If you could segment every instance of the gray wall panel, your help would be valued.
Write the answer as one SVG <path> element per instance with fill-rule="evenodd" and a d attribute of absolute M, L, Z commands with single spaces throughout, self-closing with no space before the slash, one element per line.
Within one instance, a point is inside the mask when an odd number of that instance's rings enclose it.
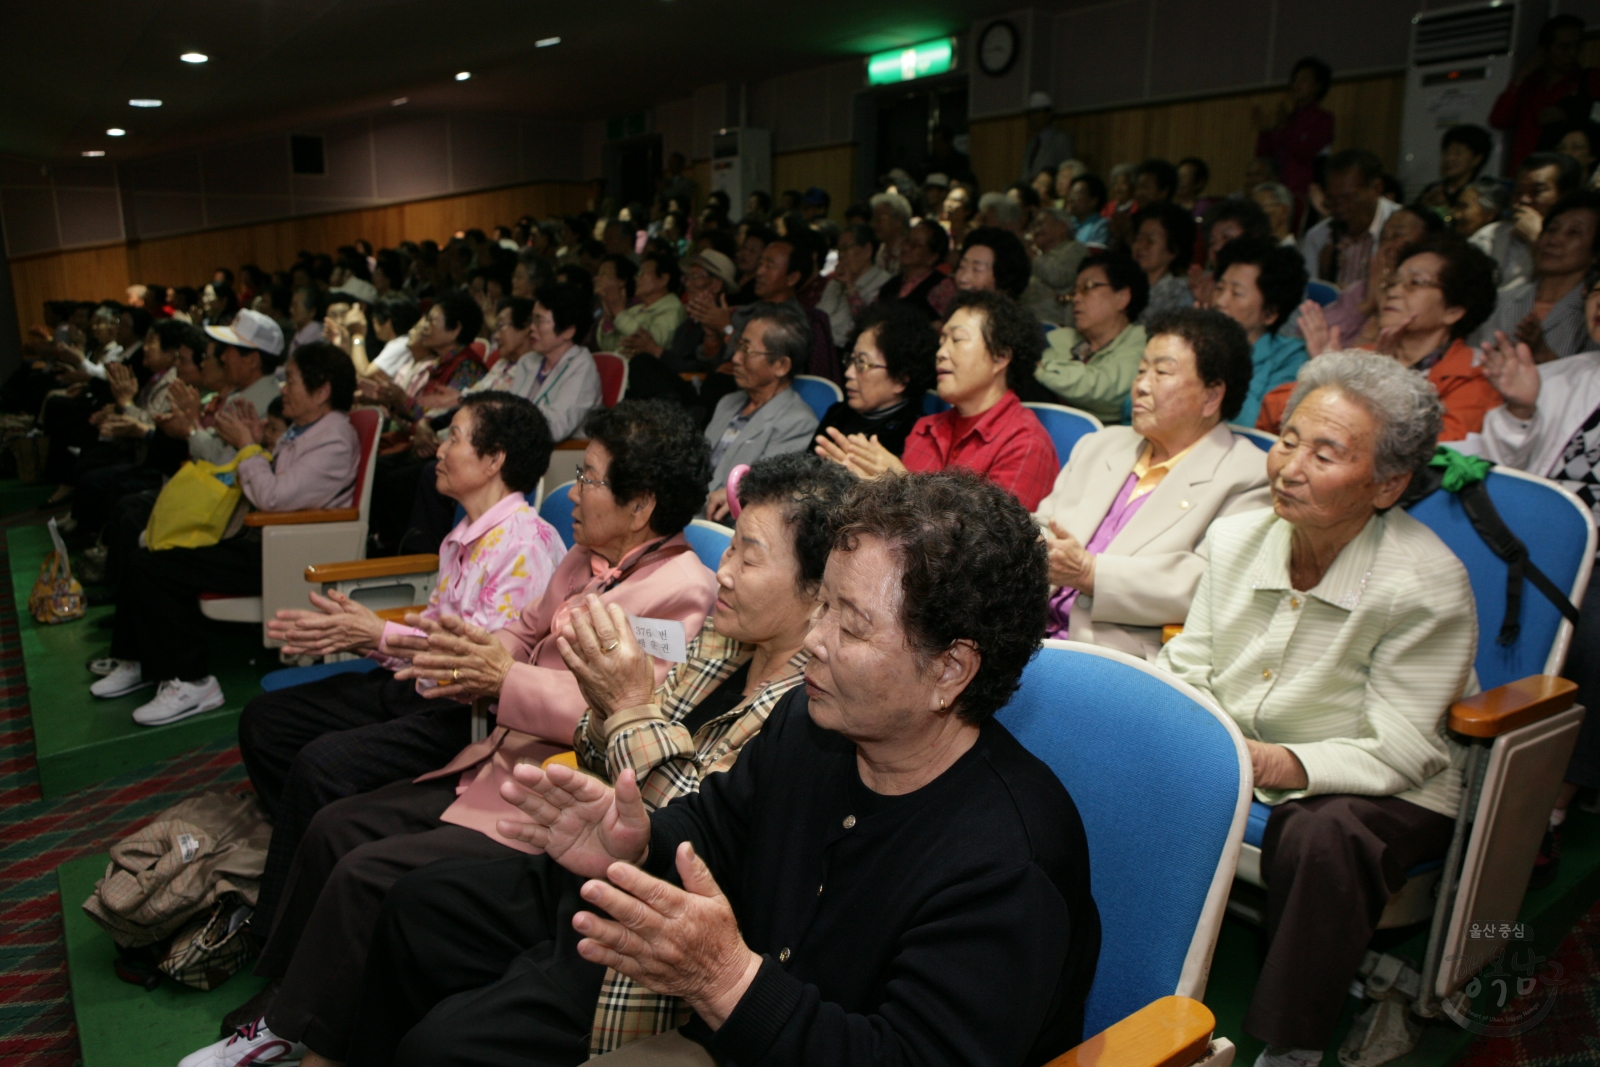
<path fill-rule="evenodd" d="M 1332 66 L 1336 76 L 1342 71 L 1402 68 L 1407 61 L 1411 18 L 1422 8 L 1416 0 L 1341 0 L 1335 5 L 1314 0 L 1277 0 L 1278 12 L 1271 81 L 1286 81 L 1291 67 L 1301 56 L 1316 55 Z"/>
<path fill-rule="evenodd" d="M 207 150 L 201 153 L 200 166 L 207 194 L 289 197 L 290 189 L 290 150 L 287 138 L 280 135 Z"/>
<path fill-rule="evenodd" d="M 1053 29 L 1055 64 L 1052 96 L 1057 110 L 1092 108 L 1140 98 L 1144 95 L 1150 0 L 1124 0 L 1056 16 Z"/>
<path fill-rule="evenodd" d="M 0 189 L 0 210 L 3 214 L 8 255 L 16 256 L 45 251 L 60 247 L 60 236 L 57 226 L 53 191 L 47 188 L 12 188 Z"/>
<path fill-rule="evenodd" d="M 1267 76 L 1267 53 L 1270 41 L 1273 0 L 1208 0 L 1200 4 L 1190 0 L 1154 0 L 1150 79 L 1150 94 L 1157 97 L 1221 90 L 1258 84 Z"/>
<path fill-rule="evenodd" d="M 129 230 L 140 237 L 151 237 L 183 233 L 205 228 L 208 224 L 202 196 L 196 194 L 153 192 L 134 192 L 130 198 L 135 216 L 129 222 Z"/>
<path fill-rule="evenodd" d="M 112 243 L 124 238 L 118 194 L 115 189 L 58 188 L 56 192 L 56 210 L 59 218 L 60 238 L 64 248 L 79 245 Z"/>
<path fill-rule="evenodd" d="M 380 199 L 401 199 L 439 195 L 451 191 L 448 118 L 437 116 L 377 123 L 373 132 L 377 166 L 377 192 Z"/>
<path fill-rule="evenodd" d="M 450 139 L 452 158 L 451 188 L 458 191 L 514 184 L 518 179 L 518 158 L 520 154 L 520 131 L 515 117 L 455 115 L 451 117 Z"/>

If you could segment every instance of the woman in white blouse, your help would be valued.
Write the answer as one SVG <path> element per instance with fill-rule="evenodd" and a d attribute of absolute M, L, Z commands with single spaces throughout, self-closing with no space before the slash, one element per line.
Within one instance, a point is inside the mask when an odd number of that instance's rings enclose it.
<path fill-rule="evenodd" d="M 1536 363 L 1530 347 L 1499 333 L 1483 350 L 1485 376 L 1504 398 L 1505 404 L 1487 413 L 1482 431 L 1482 455 L 1498 463 L 1554 480 L 1576 494 L 1600 520 L 1600 351 L 1589 351 L 1553 362 Z M 1585 718 L 1529 884 L 1536 889 L 1554 880 L 1559 864 L 1561 827 L 1579 788 L 1600 788 L 1600 714 Z M 1600 568 L 1596 571 L 1585 596 L 1562 675 L 1579 684 L 1578 702 L 1593 709 L 1600 700 Z M 1585 296 L 1584 312 L 1590 339 L 1600 332 L 1600 280 L 1590 280 Z"/>
<path fill-rule="evenodd" d="M 1239 724 L 1251 753 L 1257 799 L 1274 807 L 1262 842 L 1262 870 L 1269 888 L 1267 957 L 1243 1028 L 1269 1044 L 1256 1067 L 1311 1067 L 1320 1061 L 1378 918 L 1409 867 L 1445 855 L 1461 788 L 1441 725 L 1450 703 L 1473 690 L 1477 624 L 1465 567 L 1433 533 L 1394 504 L 1434 450 L 1443 410 L 1431 384 L 1390 358 L 1361 351 L 1327 353 L 1301 368 L 1279 439 L 1266 458 L 1273 508 L 1218 519 L 1207 534 L 1209 559 L 1182 634 L 1164 647 L 1157 662 L 1213 698 Z"/>

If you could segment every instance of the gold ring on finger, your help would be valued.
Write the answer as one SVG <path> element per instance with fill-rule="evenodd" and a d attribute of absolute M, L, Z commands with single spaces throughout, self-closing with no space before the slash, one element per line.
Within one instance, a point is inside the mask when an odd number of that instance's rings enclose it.
<path fill-rule="evenodd" d="M 614 639 L 611 644 L 602 647 L 602 652 L 606 654 L 612 653 L 620 644 L 620 639 Z"/>
<path fill-rule="evenodd" d="M 458 682 L 460 673 L 459 668 L 452 668 L 452 682 Z"/>

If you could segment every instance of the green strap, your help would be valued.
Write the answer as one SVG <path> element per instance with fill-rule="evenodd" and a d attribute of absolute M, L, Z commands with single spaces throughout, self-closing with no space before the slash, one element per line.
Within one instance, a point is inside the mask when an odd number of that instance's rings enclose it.
<path fill-rule="evenodd" d="M 1441 485 L 1448 492 L 1458 494 L 1466 486 L 1484 481 L 1493 464 L 1488 460 L 1478 457 L 1468 456 L 1446 447 L 1439 445 L 1428 466 L 1444 469 Z"/>

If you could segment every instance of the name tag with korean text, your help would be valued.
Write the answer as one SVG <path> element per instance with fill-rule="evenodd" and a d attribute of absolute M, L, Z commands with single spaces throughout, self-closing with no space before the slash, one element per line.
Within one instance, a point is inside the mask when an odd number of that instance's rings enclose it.
<path fill-rule="evenodd" d="M 687 658 L 687 643 L 685 629 L 681 621 L 635 617 L 629 613 L 628 618 L 634 634 L 644 651 L 654 657 L 677 663 L 685 662 Z"/>

